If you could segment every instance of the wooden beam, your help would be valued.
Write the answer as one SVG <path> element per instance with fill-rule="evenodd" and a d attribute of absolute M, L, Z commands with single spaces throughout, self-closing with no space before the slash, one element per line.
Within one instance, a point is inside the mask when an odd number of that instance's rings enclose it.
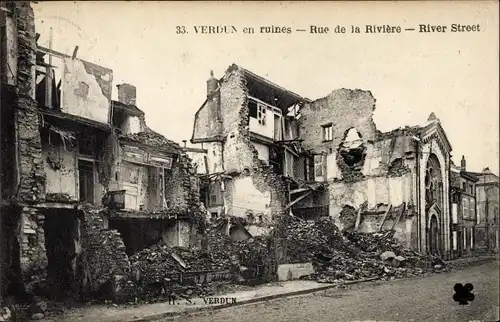
<path fill-rule="evenodd" d="M 298 193 L 303 192 L 310 190 L 310 188 L 297 188 L 299 189 L 295 189 L 290 191 L 290 195 Z"/>
<path fill-rule="evenodd" d="M 383 219 L 378 229 L 379 232 L 382 228 L 386 220 L 388 214 L 392 208 L 392 204 L 390 204 L 384 215 Z"/>
<path fill-rule="evenodd" d="M 45 93 L 45 106 L 51 109 L 52 107 L 52 93 L 53 89 L 52 87 L 54 74 L 51 68 L 46 66 L 46 72 Z M 49 50 L 52 50 L 53 34 L 53 30 L 51 26 L 49 33 Z M 48 58 L 49 59 L 48 64 L 50 66 L 52 65 L 52 55 L 49 55 Z"/>
<path fill-rule="evenodd" d="M 285 210 L 289 209 L 292 206 L 301 200 L 305 198 L 311 194 L 313 192 L 311 191 L 308 192 L 301 196 L 296 199 L 288 204 L 285 208 Z"/>
<path fill-rule="evenodd" d="M 354 229 L 356 232 L 360 224 L 362 209 L 363 211 L 363 206 L 360 206 L 358 210 Z"/>
<path fill-rule="evenodd" d="M 399 222 L 402 215 L 406 210 L 406 203 L 403 203 L 403 205 L 396 220 L 394 222 L 392 226 L 391 230 L 394 230 L 395 227 L 398 222 Z"/>

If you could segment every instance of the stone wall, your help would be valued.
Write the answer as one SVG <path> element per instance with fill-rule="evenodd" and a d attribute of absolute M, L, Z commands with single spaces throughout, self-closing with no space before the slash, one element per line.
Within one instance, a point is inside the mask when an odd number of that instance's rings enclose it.
<path fill-rule="evenodd" d="M 233 195 L 238 184 L 238 180 L 247 177 L 251 177 L 254 188 L 263 195 L 269 195 L 270 201 L 268 206 L 269 210 L 265 220 L 269 221 L 283 213 L 287 201 L 286 186 L 281 176 L 274 173 L 269 166 L 258 157 L 258 152 L 250 140 L 249 130 L 248 99 L 248 91 L 243 71 L 233 64 L 227 71 L 221 84 L 220 93 L 221 102 L 220 106 L 223 124 L 223 133 L 226 139 L 223 149 L 223 161 L 225 172 L 233 176 L 232 180 L 226 180 L 224 196 L 227 215 L 233 215 L 234 211 L 233 205 L 236 201 Z M 253 206 L 250 202 L 247 209 L 252 210 Z M 260 204 L 255 207 L 260 208 Z M 263 209 L 254 209 L 258 211 Z"/>
<path fill-rule="evenodd" d="M 348 130 L 354 128 L 358 131 L 364 140 L 374 140 L 376 136 L 376 128 L 373 119 L 373 112 L 375 109 L 375 100 L 370 91 L 345 89 L 337 89 L 327 96 L 304 106 L 301 110 L 301 117 L 298 122 L 301 139 L 304 139 L 302 145 L 305 150 L 310 150 L 316 153 L 326 152 L 331 153 L 330 149 L 335 151 L 343 141 Z M 333 141 L 324 142 L 322 125 L 328 124 L 333 122 Z"/>
<path fill-rule="evenodd" d="M 22 277 L 24 283 L 27 291 L 32 291 L 36 283 L 46 278 L 47 258 L 45 244 L 45 236 L 43 226 L 45 216 L 35 208 L 29 207 L 23 207 L 20 220 L 21 224 L 19 235 L 20 255 L 20 265 Z"/>
<path fill-rule="evenodd" d="M 36 202 L 44 198 L 45 190 L 45 175 L 43 165 L 40 134 L 39 130 L 40 122 L 37 107 L 37 103 L 34 98 L 34 84 L 35 54 L 36 46 L 35 35 L 34 14 L 29 2 L 15 2 L 10 4 L 17 18 L 18 40 L 18 97 L 16 113 L 15 117 L 17 122 L 18 154 L 19 176 L 18 199 L 24 202 L 31 203 Z"/>

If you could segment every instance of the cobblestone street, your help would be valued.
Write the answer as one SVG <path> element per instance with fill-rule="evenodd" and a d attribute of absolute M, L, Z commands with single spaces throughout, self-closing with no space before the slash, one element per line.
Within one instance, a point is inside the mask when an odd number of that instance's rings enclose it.
<path fill-rule="evenodd" d="M 493 321 L 498 320 L 494 310 L 499 306 L 498 262 L 491 262 L 482 265 L 469 267 L 424 278 L 413 278 L 388 282 L 373 282 L 350 286 L 345 289 L 333 289 L 302 296 L 281 299 L 230 308 L 210 313 L 206 312 L 176 319 L 188 322 L 215 321 L 236 321 L 240 322 L 271 321 L 326 321 L 360 321 L 373 320 L 396 321 L 465 321 L 474 320 Z M 454 283 L 472 283 L 474 287 L 475 300 L 469 306 L 461 306 L 452 300 Z M 170 321 L 174 319 L 167 319 L 163 321 Z"/>

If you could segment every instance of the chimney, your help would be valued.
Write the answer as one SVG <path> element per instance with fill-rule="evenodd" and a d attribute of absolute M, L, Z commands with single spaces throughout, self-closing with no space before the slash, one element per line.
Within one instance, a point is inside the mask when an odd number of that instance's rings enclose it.
<path fill-rule="evenodd" d="M 128 105 L 132 105 L 136 106 L 136 87 L 130 84 L 125 83 L 117 85 L 118 91 L 118 101 L 124 104 Z"/>
<path fill-rule="evenodd" d="M 182 140 L 183 144 L 183 147 L 186 148 L 187 140 Z"/>
<path fill-rule="evenodd" d="M 210 72 L 210 77 L 207 81 L 207 97 L 211 95 L 218 87 L 218 80 L 215 78 L 214 77 L 212 69 Z"/>
<path fill-rule="evenodd" d="M 466 161 L 464 156 L 462 156 L 461 163 L 461 170 L 466 171 Z"/>

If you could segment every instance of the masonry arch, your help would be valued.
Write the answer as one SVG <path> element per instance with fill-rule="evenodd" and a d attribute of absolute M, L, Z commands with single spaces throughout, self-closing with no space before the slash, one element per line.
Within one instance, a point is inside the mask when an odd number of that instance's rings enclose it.
<path fill-rule="evenodd" d="M 427 252 L 431 254 L 441 254 L 444 250 L 443 248 L 444 244 L 443 233 L 444 229 L 443 224 L 444 203 L 443 186 L 444 179 L 442 173 L 442 167 L 437 156 L 435 154 L 431 154 L 427 161 L 425 172 L 425 193 L 426 215 L 427 247 Z"/>

